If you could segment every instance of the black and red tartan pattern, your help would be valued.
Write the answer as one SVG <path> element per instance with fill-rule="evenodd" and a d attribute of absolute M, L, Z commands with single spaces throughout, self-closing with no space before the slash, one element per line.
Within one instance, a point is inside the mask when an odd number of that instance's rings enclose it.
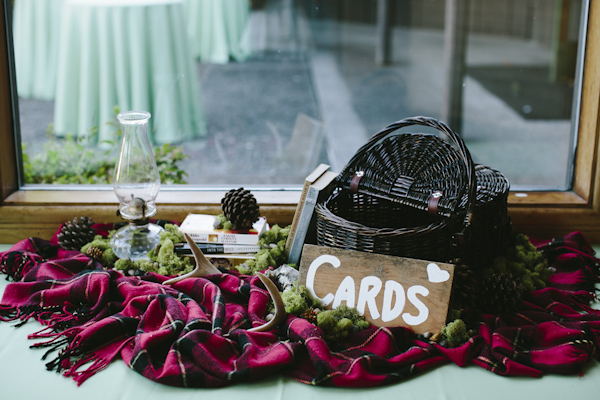
<path fill-rule="evenodd" d="M 43 349 L 48 368 L 57 370 L 81 383 L 119 357 L 130 367 L 147 378 L 167 385 L 190 387 L 218 387 L 259 380 L 279 373 L 310 385 L 364 387 L 391 384 L 449 361 L 463 367 L 471 363 L 505 376 L 538 376 L 544 373 L 578 374 L 591 358 L 599 359 L 600 312 L 590 307 L 599 277 L 599 265 L 591 247 L 580 233 L 574 233 L 558 240 L 536 243 L 549 257 L 556 271 L 547 288 L 529 294 L 514 314 L 478 316 L 478 333 L 460 347 L 448 348 L 427 340 L 404 328 L 370 328 L 350 335 L 346 340 L 334 343 L 326 341 L 322 331 L 307 320 L 292 316 L 275 331 L 253 332 L 246 329 L 265 323 L 270 297 L 258 278 L 230 273 L 183 280 L 170 287 L 161 284 L 167 277 L 151 274 L 138 277 L 126 276 L 117 271 L 107 270 L 80 252 L 60 249 L 55 240 L 25 239 L 0 255 L 0 270 L 14 281 L 7 286 L 0 305 L 0 321 L 25 321 L 34 317 L 45 327 L 30 338 L 37 339 L 35 346 Z"/>

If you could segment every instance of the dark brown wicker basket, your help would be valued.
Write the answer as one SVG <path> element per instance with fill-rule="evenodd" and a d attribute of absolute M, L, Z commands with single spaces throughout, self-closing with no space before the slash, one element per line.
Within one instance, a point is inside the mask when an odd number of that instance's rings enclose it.
<path fill-rule="evenodd" d="M 426 117 L 414 117 L 395 122 L 376 134 L 356 153 L 336 179 L 334 192 L 324 203 L 316 205 L 318 245 L 445 262 L 461 258 L 475 264 L 497 253 L 498 242 L 490 246 L 490 240 L 504 234 L 510 224 L 506 216 L 506 201 L 509 185 L 505 177 L 496 171 L 482 166 L 476 168 L 462 139 L 442 122 Z M 446 134 L 454 146 L 434 135 L 396 133 L 397 129 L 412 125 L 420 125 L 432 127 Z"/>
<path fill-rule="evenodd" d="M 510 184 L 507 178 L 500 172 L 484 165 L 475 165 L 477 183 L 474 215 L 471 222 L 470 237 L 463 249 L 460 258 L 466 263 L 476 266 L 482 266 L 497 256 L 504 253 L 514 242 L 514 233 L 507 207 L 507 201 L 510 189 Z M 463 208 L 466 204 L 467 198 L 465 196 L 461 205 Z"/>
<path fill-rule="evenodd" d="M 317 225 L 317 244 L 324 246 L 333 247 L 444 262 L 450 261 L 459 256 L 458 246 L 461 242 L 455 234 L 462 233 L 462 220 L 458 218 L 446 218 L 427 214 L 396 202 L 359 192 L 353 193 L 346 189 L 337 188 L 329 199 L 325 203 L 316 205 Z"/>

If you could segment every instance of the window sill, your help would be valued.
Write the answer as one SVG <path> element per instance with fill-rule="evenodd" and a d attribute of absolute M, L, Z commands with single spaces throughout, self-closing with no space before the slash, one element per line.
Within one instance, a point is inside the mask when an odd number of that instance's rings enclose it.
<path fill-rule="evenodd" d="M 0 243 L 12 243 L 30 236 L 49 238 L 55 233 L 60 224 L 77 216 L 87 215 L 99 222 L 120 222 L 116 214 L 117 204 L 113 190 L 19 190 L 8 196 L 0 210 Z M 509 214 L 517 231 L 546 238 L 564 235 L 572 231 L 581 231 L 591 241 L 600 243 L 600 214 L 581 197 L 572 192 L 528 192 L 526 196 L 518 192 L 508 195 Z M 202 213 L 217 214 L 221 212 L 220 202 L 226 191 L 166 190 L 160 192 L 157 202 L 159 211 L 156 218 L 178 221 L 182 221 L 188 213 Z M 285 190 L 281 191 L 254 191 L 262 211 L 271 224 L 288 225 L 292 220 L 300 194 L 299 190 Z"/>
<path fill-rule="evenodd" d="M 113 190 L 21 190 L 8 195 L 0 209 L 0 243 L 14 243 L 26 237 L 36 236 L 48 239 L 54 235 L 60 224 L 77 216 L 87 215 L 95 221 L 107 223 L 122 221 L 116 214 L 118 204 Z M 154 218 L 177 221 L 182 221 L 188 213 L 220 214 L 221 210 L 220 202 L 226 191 L 197 191 L 185 190 L 179 191 L 163 190 L 157 197 L 158 213 Z M 261 213 L 266 216 L 271 225 L 277 224 L 284 226 L 291 223 L 300 195 L 300 191 L 253 191 L 261 208 Z"/>

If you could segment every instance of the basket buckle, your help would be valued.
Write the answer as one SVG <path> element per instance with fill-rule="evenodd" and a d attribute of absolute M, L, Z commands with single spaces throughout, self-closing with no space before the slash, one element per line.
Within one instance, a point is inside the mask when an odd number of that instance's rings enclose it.
<path fill-rule="evenodd" d="M 350 190 L 353 194 L 358 192 L 358 186 L 361 179 L 365 174 L 365 172 L 363 171 L 356 171 L 351 180 L 350 185 Z"/>
<path fill-rule="evenodd" d="M 428 200 L 427 212 L 433 215 L 437 215 L 438 204 L 440 199 L 443 195 L 442 191 L 438 190 L 435 190 L 430 196 Z"/>

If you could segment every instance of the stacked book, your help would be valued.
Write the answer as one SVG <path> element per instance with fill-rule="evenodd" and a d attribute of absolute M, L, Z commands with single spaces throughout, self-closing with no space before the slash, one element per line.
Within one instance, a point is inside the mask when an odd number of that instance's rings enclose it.
<path fill-rule="evenodd" d="M 234 230 L 218 229 L 214 228 L 215 219 L 215 215 L 199 214 L 189 214 L 185 219 L 179 228 L 180 231 L 189 235 L 214 266 L 230 269 L 251 259 L 255 259 L 255 253 L 260 249 L 258 242 L 261 234 L 269 229 L 265 217 L 261 217 L 258 221 L 254 223 L 252 229 L 238 230 Z M 187 243 L 178 243 L 175 249 L 177 254 L 193 256 Z"/>
<path fill-rule="evenodd" d="M 330 194 L 334 187 L 333 183 L 338 174 L 329 170 L 330 166 L 326 164 L 320 164 L 313 172 L 306 177 L 302 191 L 290 229 L 290 232 L 286 242 L 286 250 L 288 253 L 288 263 L 299 265 L 300 260 L 304 244 L 316 244 L 316 227 L 315 208 L 317 204 L 325 200 Z"/>

